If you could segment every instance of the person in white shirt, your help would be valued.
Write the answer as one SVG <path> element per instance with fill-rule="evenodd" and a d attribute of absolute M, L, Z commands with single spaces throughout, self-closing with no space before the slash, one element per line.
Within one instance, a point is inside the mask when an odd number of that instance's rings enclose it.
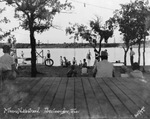
<path fill-rule="evenodd" d="M 6 74 L 4 76 L 7 78 L 11 79 L 15 79 L 16 77 L 16 66 L 14 60 L 12 56 L 10 56 L 10 52 L 11 50 L 10 46 L 6 45 L 3 46 L 3 51 L 4 55 L 0 57 L 0 69 L 2 74 Z"/>
<path fill-rule="evenodd" d="M 22 63 L 24 64 L 25 63 L 24 60 L 25 60 L 24 57 L 24 53 L 25 52 L 21 51 Z"/>
<path fill-rule="evenodd" d="M 101 60 L 102 61 L 97 62 L 94 66 L 93 73 L 95 73 L 95 77 L 113 77 L 114 75 L 114 68 L 112 63 L 108 62 L 108 55 L 106 51 L 102 51 L 100 56 Z"/>
<path fill-rule="evenodd" d="M 73 57 L 72 64 L 73 65 L 77 65 L 77 62 L 75 57 Z"/>
<path fill-rule="evenodd" d="M 132 46 L 130 49 L 130 57 L 131 67 L 133 65 L 135 52 L 132 50 Z"/>

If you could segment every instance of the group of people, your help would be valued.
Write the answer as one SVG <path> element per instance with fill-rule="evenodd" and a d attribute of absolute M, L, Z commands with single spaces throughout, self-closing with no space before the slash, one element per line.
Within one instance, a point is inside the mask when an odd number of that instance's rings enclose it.
<path fill-rule="evenodd" d="M 101 53 L 98 57 L 97 55 L 93 68 L 93 76 L 96 77 L 114 77 L 115 75 L 115 71 L 114 67 L 112 63 L 108 62 L 108 54 L 107 50 L 101 51 Z M 11 49 L 9 45 L 4 45 L 3 47 L 3 51 L 4 55 L 0 57 L 0 74 L 5 73 L 9 74 L 4 76 L 11 77 L 11 79 L 12 79 L 16 77 L 16 71 L 17 73 L 16 65 L 15 61 L 11 55 L 10 56 Z M 77 66 L 77 62 L 75 57 L 74 56 L 71 64 L 70 60 L 69 62 L 66 57 L 64 57 L 60 56 L 60 62 L 61 66 L 62 66 L 66 67 L 71 66 L 71 69 L 68 71 L 67 76 L 75 76 L 77 75 L 77 71 L 75 69 L 76 64 Z M 126 76 L 141 77 L 141 78 L 143 77 L 142 72 L 138 69 L 140 69 L 139 64 L 133 61 L 133 57 L 135 54 L 131 47 L 130 50 L 130 54 L 131 64 L 133 71 L 131 72 L 125 72 L 129 75 Z M 81 74 L 88 74 L 88 67 L 86 59 L 83 59 L 83 63 L 80 64 L 81 70 Z M 50 51 L 48 51 L 47 56 L 49 59 L 50 57 Z M 91 55 L 89 51 L 89 55 L 88 58 Z"/>
<path fill-rule="evenodd" d="M 71 62 L 65 57 L 60 56 L 60 66 L 67 67 L 71 65 Z"/>
<path fill-rule="evenodd" d="M 108 54 L 106 50 L 105 51 L 101 51 L 101 54 L 97 60 L 94 66 L 93 71 L 93 76 L 96 77 L 115 77 L 115 71 L 114 67 L 112 63 L 108 62 Z M 123 73 L 127 75 L 121 75 L 121 77 L 125 77 L 123 76 L 128 77 L 143 78 L 143 74 L 140 70 L 140 67 L 138 63 L 133 61 L 135 53 L 132 49 L 131 47 L 130 50 L 130 56 L 132 71 L 128 71 L 130 70 L 125 66 L 122 66 L 126 68 L 126 72 Z M 101 61 L 98 59 L 101 58 Z"/>
<path fill-rule="evenodd" d="M 101 54 L 96 56 L 93 68 L 93 77 L 115 77 L 115 69 L 113 63 L 109 62 L 108 59 L 108 54 L 107 49 L 103 51 L 101 51 Z M 143 78 L 143 74 L 140 70 L 140 67 L 138 63 L 133 61 L 135 53 L 132 49 L 131 47 L 130 49 L 130 56 L 132 71 L 131 70 L 130 73 L 128 69 L 125 73 L 127 75 L 121 75 L 121 77 L 125 77 L 124 76 L 128 77 L 132 77 Z M 83 63 L 80 63 L 81 71 L 81 75 L 88 74 L 88 68 L 87 64 L 86 59 L 83 59 Z M 74 65 L 71 67 L 71 71 L 70 69 L 69 74 L 76 72 L 75 70 L 75 66 Z M 122 67 L 126 67 L 126 68 L 128 67 L 124 66 Z M 70 74 L 69 76 L 71 76 Z"/>
<path fill-rule="evenodd" d="M 71 66 L 71 69 L 67 72 L 67 76 L 70 77 L 76 77 L 77 75 L 77 71 L 75 67 L 76 67 L 76 62 L 74 60 L 76 58 L 73 58 L 73 63 Z M 81 71 L 81 75 L 87 75 L 88 74 L 87 70 L 88 68 L 87 64 L 86 59 L 83 59 L 83 63 L 81 65 L 80 63 Z"/>

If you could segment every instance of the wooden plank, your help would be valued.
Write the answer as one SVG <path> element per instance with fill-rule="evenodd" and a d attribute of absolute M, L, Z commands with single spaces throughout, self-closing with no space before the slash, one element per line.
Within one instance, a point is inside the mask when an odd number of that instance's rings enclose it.
<path fill-rule="evenodd" d="M 101 109 L 98 104 L 98 103 L 94 94 L 91 86 L 87 77 L 85 77 L 81 79 L 84 92 L 85 92 L 85 96 L 87 103 L 87 105 L 89 110 L 90 116 L 90 118 L 100 118 L 105 116 L 101 114 L 103 113 L 102 112 Z"/>
<path fill-rule="evenodd" d="M 98 78 L 96 79 L 103 90 L 108 99 L 112 105 L 114 109 L 117 114 L 117 117 L 123 117 L 124 116 L 123 112 L 127 110 L 126 109 L 122 103 L 121 101 L 120 103 L 120 100 L 118 98 L 110 88 L 111 87 L 107 86 L 107 84 L 101 79 L 103 78 Z M 115 117 L 110 117 L 113 118 Z"/>
<path fill-rule="evenodd" d="M 15 96 L 16 98 L 16 94 L 18 94 L 18 86 L 16 84 L 16 80 L 11 81 L 9 80 L 5 80 L 5 87 L 3 87 L 3 90 L 1 91 L 3 91 L 1 96 L 0 97 L 0 117 L 4 117 L 7 116 L 6 111 L 5 113 L 5 109 L 9 108 L 16 104 L 16 101 L 18 101 L 18 97 L 16 100 Z M 7 85 L 7 89 L 6 87 Z M 15 98 L 15 102 L 14 100 Z"/>
<path fill-rule="evenodd" d="M 27 100 L 25 100 L 16 107 L 16 108 L 21 107 L 23 109 L 28 109 L 26 110 L 30 109 L 27 107 L 29 107 L 34 110 L 34 106 L 33 108 L 29 106 L 30 103 L 33 99 L 38 93 L 40 91 L 47 80 L 47 78 L 43 78 L 32 88 L 31 89 L 29 92 L 28 97 L 25 99 Z M 26 114 L 22 113 L 24 114 L 19 114 L 19 118 L 21 118 L 25 116 L 27 119 L 30 114 Z"/>
<path fill-rule="evenodd" d="M 40 103 L 44 100 L 43 99 L 51 86 L 51 85 L 53 82 L 54 78 L 44 77 L 46 78 L 42 78 L 42 80 L 46 79 L 46 80 L 39 91 L 38 92 L 34 97 L 32 100 L 25 108 L 30 109 L 31 108 L 33 110 L 39 110 L 39 113 L 35 113 L 31 114 L 33 113 L 26 115 L 28 114 L 24 114 L 22 117 L 22 118 L 26 118 L 27 115 L 29 117 L 30 114 L 30 118 L 35 117 L 44 116 L 43 111 L 41 110 L 44 110 L 40 107 Z"/>
<path fill-rule="evenodd" d="M 117 115 L 114 110 L 112 106 L 107 98 L 107 97 L 98 83 L 95 78 L 89 78 L 89 81 L 93 90 L 96 100 L 97 98 L 98 104 L 100 107 L 102 111 L 102 113 L 101 117 L 105 117 L 106 115 L 110 115 L 110 117 L 116 117 Z"/>
<path fill-rule="evenodd" d="M 32 79 L 28 80 L 24 80 L 23 82 L 21 81 L 22 82 L 18 84 L 17 82 L 17 86 L 15 83 L 14 86 L 15 87 L 17 91 L 14 96 L 14 98 L 11 97 L 6 101 L 5 102 L 3 105 L 5 108 L 9 107 L 13 107 L 19 102 L 17 101 L 18 102 L 14 101 L 15 97 L 17 97 L 17 95 L 19 95 L 21 93 L 26 93 L 32 86 L 33 88 L 33 84 L 34 85 L 41 79 L 35 79 L 37 80 Z"/>
<path fill-rule="evenodd" d="M 117 78 L 118 81 L 123 85 L 128 88 L 131 92 L 137 96 L 142 100 L 148 105 L 150 106 L 150 103 L 149 96 L 150 98 L 149 91 L 150 93 L 149 84 L 138 81 L 136 80 L 138 79 L 130 78 L 129 77 L 128 81 L 125 81 L 128 79 Z"/>
<path fill-rule="evenodd" d="M 53 82 L 54 78 L 44 77 L 46 78 L 42 78 L 42 80 L 47 80 L 45 81 L 44 82 L 44 83 L 41 88 L 32 100 L 27 106 L 30 107 L 37 109 L 39 106 L 39 105 L 42 101 L 50 87 Z"/>
<path fill-rule="evenodd" d="M 62 82 L 61 80 L 59 87 L 58 86 L 58 90 L 55 97 L 53 102 L 51 106 L 52 110 L 54 107 L 57 111 L 58 108 L 58 110 L 62 110 L 64 102 L 64 99 L 66 91 L 66 87 L 68 80 L 67 78 L 62 78 Z"/>
<path fill-rule="evenodd" d="M 52 84 L 47 93 L 40 104 L 41 109 L 43 109 L 42 112 L 44 112 L 40 115 L 42 119 L 43 115 L 45 119 L 46 117 L 47 119 L 50 118 L 55 118 L 58 116 L 54 113 L 57 111 L 54 106 L 52 109 L 52 105 L 56 98 L 55 98 L 58 92 L 59 87 L 61 83 L 62 79 L 61 77 L 56 77 L 54 80 L 53 84 Z"/>
<path fill-rule="evenodd" d="M 104 80 L 104 81 L 109 88 L 110 86 L 110 88 L 112 91 L 120 101 L 126 109 L 126 110 L 123 111 L 123 116 L 126 117 L 130 117 L 128 118 L 134 117 L 134 114 L 138 112 L 137 111 L 138 107 L 134 104 L 132 100 L 130 100 L 130 99 L 127 95 L 126 93 L 126 95 L 122 92 L 123 91 L 119 89 L 121 88 L 118 88 L 113 82 L 112 84 L 112 80 L 114 80 L 112 77 L 111 79 L 109 78 L 105 79 Z"/>
<path fill-rule="evenodd" d="M 66 110 L 64 106 L 63 108 L 64 102 L 64 101 L 66 90 L 66 86 L 68 82 L 68 78 L 64 77 L 64 79 L 63 77 L 60 83 L 56 94 L 52 103 L 50 107 L 50 109 L 55 111 L 56 112 L 52 113 L 53 118 L 62 118 L 62 116 L 67 114 L 67 110 Z"/>
<path fill-rule="evenodd" d="M 85 95 L 85 91 L 84 93 L 83 86 L 81 80 L 81 78 L 77 77 L 75 79 L 75 109 L 79 111 L 80 112 L 75 114 L 75 118 L 82 118 L 89 119 L 90 117 L 90 116 L 86 100 Z"/>
<path fill-rule="evenodd" d="M 23 90 L 26 90 L 26 92 L 29 92 L 27 90 L 30 90 L 32 88 L 38 83 L 40 82 L 40 78 L 36 79 L 34 81 L 34 78 L 32 82 L 28 82 L 29 80 L 24 82 L 23 84 L 24 84 L 22 87 Z M 24 102 L 12 102 L 14 103 L 11 103 L 4 108 L 8 109 L 6 108 L 12 108 L 10 109 L 15 110 L 21 107 L 22 107 L 21 104 L 22 103 Z M 14 117 L 15 118 L 19 116 L 19 115 L 15 113 L 13 114 L 10 113 L 5 115 L 8 116 L 9 119 L 10 117 L 13 118 Z M 25 99 L 23 99 L 23 101 L 27 100 Z M 22 92 L 22 90 L 19 91 Z"/>
<path fill-rule="evenodd" d="M 143 84 L 142 82 L 138 83 L 139 84 L 132 82 L 134 81 L 128 82 L 125 81 L 125 82 L 119 79 L 117 79 L 117 81 L 129 90 L 131 91 L 129 92 L 131 92 L 139 98 L 145 102 L 143 103 L 147 103 L 145 104 L 150 106 L 150 99 L 149 101 L 150 93 L 149 95 L 150 90 L 149 89 L 149 85 L 147 84 Z M 130 80 L 132 80 L 131 78 Z"/>
<path fill-rule="evenodd" d="M 6 85 L 9 86 L 10 84 L 11 88 L 15 89 L 14 90 L 14 94 L 16 92 L 18 94 L 17 92 L 25 92 L 23 91 L 27 88 L 25 87 L 30 87 L 26 85 L 28 85 L 28 83 L 32 83 L 33 79 L 29 80 L 26 80 L 24 77 L 22 81 L 22 78 L 21 81 L 12 81 L 7 83 Z M 10 104 L 12 107 L 14 103 L 17 103 L 13 101 L 12 102 L 12 97 L 7 98 L 9 97 L 5 98 L 5 101 L 1 104 L 5 107 L 10 107 Z M 5 92 L 5 89 L 4 90 Z"/>
<path fill-rule="evenodd" d="M 61 81 L 61 78 L 55 77 L 54 81 L 49 89 L 47 93 L 40 104 L 41 109 L 42 108 L 46 108 L 46 107 L 50 108 L 51 105 L 54 100 L 55 97 L 57 92 L 58 87 Z"/>
<path fill-rule="evenodd" d="M 145 116 L 150 118 L 150 112 L 149 114 L 150 110 L 150 105 L 145 102 L 147 101 L 145 101 L 138 95 L 137 94 L 138 92 L 135 93 L 134 91 L 136 91 L 136 89 L 134 90 L 130 89 L 131 85 L 132 84 L 132 88 L 133 87 L 137 84 L 133 84 L 131 82 L 130 85 L 130 86 L 128 84 L 127 82 L 127 85 L 125 81 L 124 83 L 119 81 L 120 80 L 112 80 L 113 83 L 119 88 L 120 88 L 120 89 L 124 94 L 128 96 L 128 99 L 129 97 L 131 101 L 138 107 L 137 111 L 137 112 L 135 112 L 136 114 L 138 111 L 139 110 L 140 110 L 144 107 L 146 111 L 141 115 L 144 116 Z M 142 91 L 144 89 L 141 89 L 140 85 L 139 87 Z M 119 82 L 120 84 L 119 86 L 118 84 Z M 132 109 L 132 108 L 133 107 L 129 108 Z M 143 88 L 145 89 L 144 86 Z M 117 85 L 116 83 L 117 82 Z M 138 87 L 137 88 L 138 90 Z"/>
<path fill-rule="evenodd" d="M 76 109 L 75 108 L 74 102 L 75 103 L 74 101 L 76 100 L 74 100 L 75 96 L 75 92 L 74 85 L 75 87 L 74 80 L 75 82 L 74 78 L 68 78 L 68 82 L 66 86 L 66 91 L 64 103 L 63 107 L 68 111 L 68 114 L 64 114 L 60 117 L 65 119 L 68 118 L 74 118 L 74 114 L 77 113 L 78 113 Z"/>

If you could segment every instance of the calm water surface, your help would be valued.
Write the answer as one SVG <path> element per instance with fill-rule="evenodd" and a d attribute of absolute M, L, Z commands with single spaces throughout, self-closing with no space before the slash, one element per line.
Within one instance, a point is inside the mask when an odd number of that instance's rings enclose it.
<path fill-rule="evenodd" d="M 81 59 L 83 61 L 84 58 L 86 58 L 86 56 L 89 50 L 90 50 L 91 54 L 91 58 L 90 65 L 93 65 L 94 61 L 94 52 L 93 48 L 62 48 L 40 48 L 36 51 L 41 55 L 42 55 L 41 51 L 43 50 L 43 55 L 45 58 L 47 54 L 47 50 L 50 50 L 51 56 L 51 57 L 54 61 L 54 66 L 59 66 L 60 64 L 60 56 L 64 57 L 65 56 L 68 60 L 72 62 L 73 57 L 74 57 L 75 55 L 78 65 Z M 124 56 L 124 52 L 123 48 L 107 48 L 107 50 L 109 55 L 108 59 L 110 62 L 114 62 L 118 60 L 122 61 L 121 62 L 125 61 L 123 60 Z M 17 49 L 17 56 L 20 57 L 21 57 L 21 51 L 25 52 L 24 53 L 24 57 L 28 58 L 31 57 L 31 49 L 27 48 L 25 49 Z M 146 58 L 146 65 L 150 65 L 150 48 L 146 48 L 145 56 Z M 135 52 L 134 61 L 137 62 L 138 60 L 138 50 L 137 48 L 133 48 L 133 49 Z M 130 65 L 130 61 L 129 52 L 128 50 L 127 59 L 127 65 Z M 143 63 L 143 50 L 141 47 L 141 66 Z M 37 61 L 38 63 L 42 63 L 42 58 L 38 56 Z M 0 49 L 0 56 L 3 55 L 2 49 Z M 102 48 L 102 50 L 105 50 L 106 48 Z M 19 60 L 20 63 L 23 61 Z M 29 63 L 31 62 L 26 62 Z"/>

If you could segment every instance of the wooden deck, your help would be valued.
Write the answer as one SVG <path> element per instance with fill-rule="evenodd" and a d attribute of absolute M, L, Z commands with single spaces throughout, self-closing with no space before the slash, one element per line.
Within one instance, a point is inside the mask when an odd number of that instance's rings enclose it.
<path fill-rule="evenodd" d="M 12 98 L 8 99 L 1 103 L 0 112 L 1 116 L 0 119 L 4 119 L 4 117 L 7 119 L 25 119 L 56 119 L 62 118 L 65 119 L 124 119 L 150 119 L 150 88 L 147 84 L 140 81 L 136 79 L 126 78 L 103 78 L 81 77 L 72 78 L 60 77 L 54 77 L 32 78 L 23 77 L 17 79 L 16 84 L 21 92 L 24 92 L 28 94 L 23 100 L 16 101 L 12 101 Z"/>

